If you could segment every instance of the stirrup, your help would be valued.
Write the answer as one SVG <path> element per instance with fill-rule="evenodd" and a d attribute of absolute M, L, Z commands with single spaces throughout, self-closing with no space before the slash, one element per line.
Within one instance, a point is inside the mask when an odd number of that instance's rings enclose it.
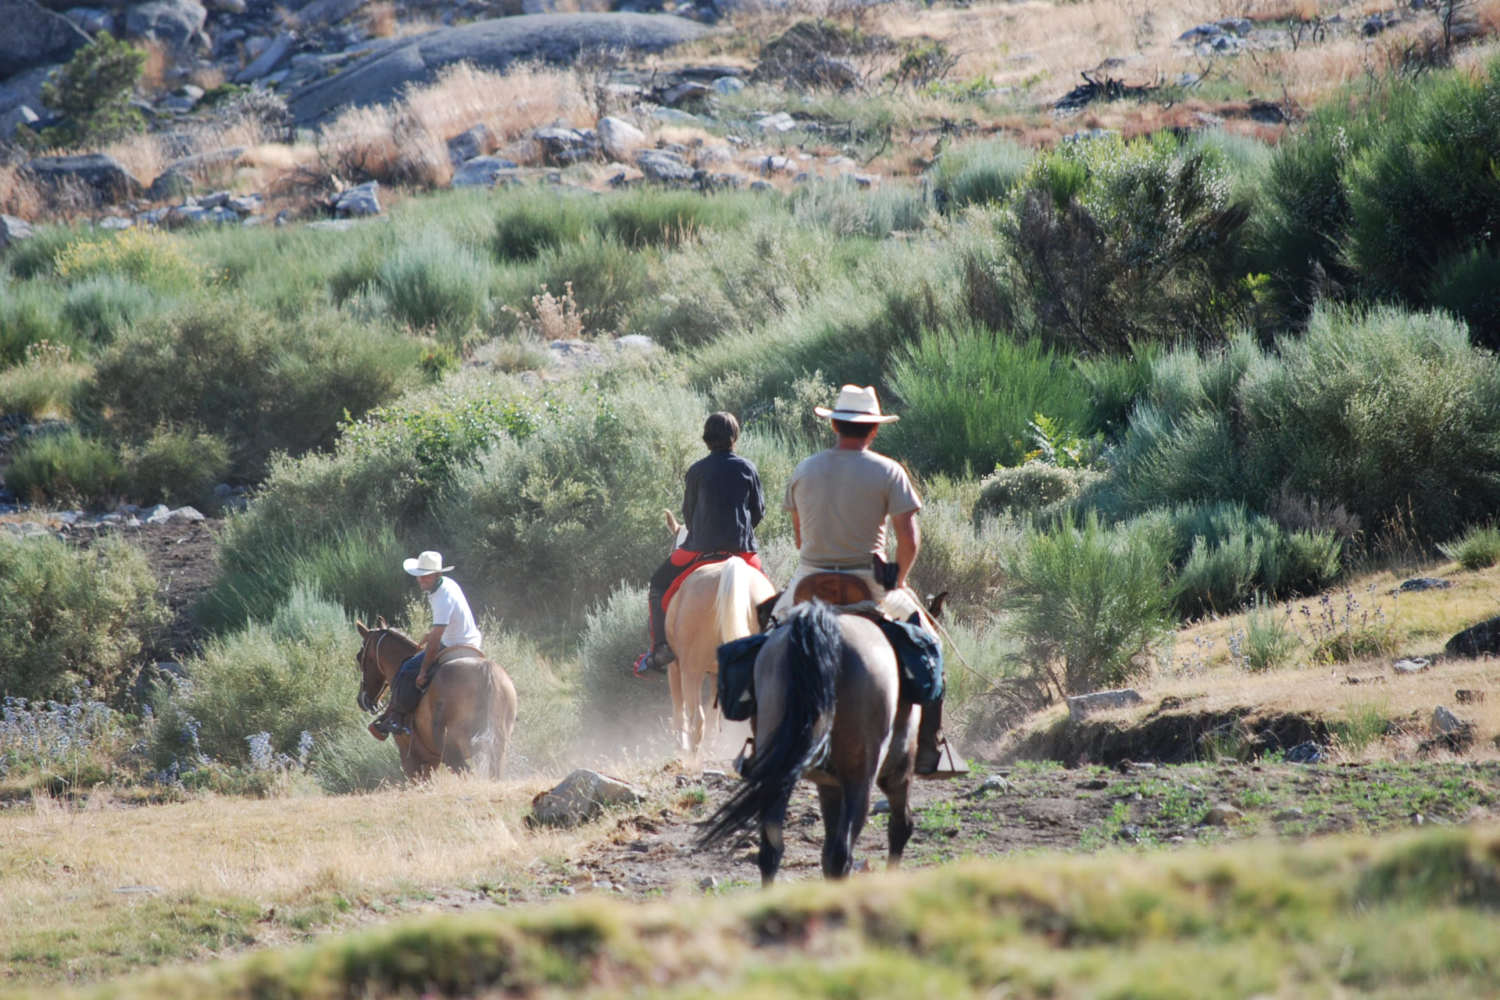
<path fill-rule="evenodd" d="M 969 769 L 964 760 L 953 748 L 947 737 L 939 737 L 937 749 L 937 760 L 931 770 L 914 770 L 914 776 L 921 779 L 938 780 L 960 777 L 969 774 Z M 919 749 L 917 756 L 922 756 Z"/>
<path fill-rule="evenodd" d="M 753 737 L 747 737 L 744 744 L 733 761 L 732 766 L 736 774 L 743 777 L 749 761 L 753 756 L 755 748 Z"/>

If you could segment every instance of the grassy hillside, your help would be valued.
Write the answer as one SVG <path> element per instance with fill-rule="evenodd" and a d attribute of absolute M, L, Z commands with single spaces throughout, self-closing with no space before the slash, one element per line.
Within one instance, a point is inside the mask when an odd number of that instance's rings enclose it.
<path fill-rule="evenodd" d="M 1500 929 L 1494 910 L 1500 890 L 1500 840 L 1493 829 L 1417 833 L 1377 842 L 1354 838 L 1148 856 L 1109 853 L 1089 858 L 1036 857 L 1012 863 L 972 863 L 907 875 L 858 876 L 845 885 L 798 886 L 761 895 L 629 906 L 592 899 L 496 916 L 428 918 L 227 963 L 114 983 L 79 995 L 98 997 L 332 997 L 428 995 L 642 996 L 983 997 L 999 992 L 1016 997 L 1475 996 L 1490 993 L 1500 973 Z"/>

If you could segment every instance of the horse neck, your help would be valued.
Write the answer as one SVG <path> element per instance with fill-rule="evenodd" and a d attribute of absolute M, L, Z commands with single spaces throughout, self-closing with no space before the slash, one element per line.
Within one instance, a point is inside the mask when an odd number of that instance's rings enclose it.
<path fill-rule="evenodd" d="M 382 635 L 377 638 L 377 649 L 376 662 L 383 675 L 389 680 L 395 676 L 404 661 L 414 655 L 419 648 L 418 644 L 400 632 L 393 629 L 386 629 Z"/>

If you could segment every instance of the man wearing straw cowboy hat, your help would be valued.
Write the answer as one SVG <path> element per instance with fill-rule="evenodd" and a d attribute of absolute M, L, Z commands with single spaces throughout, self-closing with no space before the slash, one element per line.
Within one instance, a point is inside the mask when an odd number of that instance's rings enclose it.
<path fill-rule="evenodd" d="M 875 388 L 843 385 L 833 408 L 815 407 L 816 415 L 830 419 L 836 438 L 835 446 L 806 458 L 797 466 L 786 489 L 784 509 L 791 513 L 799 557 L 798 568 L 777 601 L 772 616 L 783 621 L 794 603 L 797 584 L 808 575 L 824 572 L 846 573 L 859 577 L 869 588 L 880 611 L 899 621 L 908 621 L 914 613 L 927 623 L 927 617 L 907 585 L 907 578 L 920 550 L 920 532 L 916 518 L 922 504 L 903 465 L 872 450 L 880 426 L 900 419 L 881 412 Z M 933 774 L 941 762 L 941 697 L 923 706 L 916 761 L 917 774 Z M 895 566 L 884 563 L 887 518 L 896 541 Z"/>
<path fill-rule="evenodd" d="M 370 731 L 383 740 L 388 733 L 410 732 L 410 716 L 416 709 L 427 686 L 432 668 L 443 649 L 462 645 L 479 651 L 482 637 L 463 591 L 455 581 L 445 575 L 453 570 L 454 566 L 445 566 L 440 552 L 428 550 L 403 561 L 404 572 L 415 577 L 422 591 L 428 595 L 433 624 L 419 644 L 419 651 L 403 663 L 391 686 L 391 703 L 381 717 L 370 724 Z"/>

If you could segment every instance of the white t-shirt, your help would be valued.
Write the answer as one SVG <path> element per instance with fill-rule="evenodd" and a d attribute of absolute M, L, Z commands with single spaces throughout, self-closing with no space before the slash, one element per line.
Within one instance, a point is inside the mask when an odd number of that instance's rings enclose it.
<path fill-rule="evenodd" d="M 459 585 L 448 577 L 443 577 L 440 583 L 429 593 L 428 597 L 433 617 L 433 624 L 445 626 L 440 642 L 445 647 L 464 645 L 480 648 L 482 637 L 468 603 Z"/>

